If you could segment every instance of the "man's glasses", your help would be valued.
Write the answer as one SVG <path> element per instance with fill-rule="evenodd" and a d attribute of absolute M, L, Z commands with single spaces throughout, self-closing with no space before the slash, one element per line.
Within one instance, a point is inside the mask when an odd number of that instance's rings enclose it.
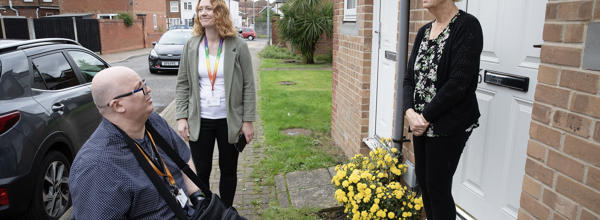
<path fill-rule="evenodd" d="M 147 89 L 147 87 L 145 79 L 142 79 L 142 83 L 141 87 L 130 92 L 116 96 L 111 100 L 111 101 L 117 99 L 129 96 L 141 91 L 142 91 L 143 95 L 147 95 L 146 87 Z M 110 106 L 110 102 L 105 106 L 109 107 Z"/>

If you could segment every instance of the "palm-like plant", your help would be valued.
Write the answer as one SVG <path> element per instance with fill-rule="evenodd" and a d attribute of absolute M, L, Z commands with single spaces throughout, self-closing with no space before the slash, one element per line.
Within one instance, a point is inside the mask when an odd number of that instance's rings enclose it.
<path fill-rule="evenodd" d="M 315 47 L 321 36 L 325 33 L 328 37 L 332 37 L 333 31 L 333 5 L 330 1 L 324 0 L 290 0 L 283 5 L 280 9 L 284 15 L 282 19 L 277 22 L 280 35 L 282 39 L 290 42 L 294 48 L 300 50 L 306 64 L 313 64 Z"/>

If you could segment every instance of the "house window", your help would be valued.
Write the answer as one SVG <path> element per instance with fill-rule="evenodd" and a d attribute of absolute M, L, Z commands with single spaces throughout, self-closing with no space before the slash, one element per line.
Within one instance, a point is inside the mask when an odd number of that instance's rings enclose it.
<path fill-rule="evenodd" d="M 184 2 L 184 9 L 188 10 L 192 10 L 192 3 L 190 2 Z"/>
<path fill-rule="evenodd" d="M 24 0 L 24 2 L 33 2 L 33 0 Z"/>
<path fill-rule="evenodd" d="M 344 0 L 344 21 L 356 21 L 356 4 L 357 0 Z"/>
<path fill-rule="evenodd" d="M 179 25 L 180 23 L 180 19 L 178 18 L 169 18 L 168 20 L 169 24 L 169 27 L 176 25 Z"/>
<path fill-rule="evenodd" d="M 43 0 L 43 2 L 52 2 L 52 0 Z"/>
<path fill-rule="evenodd" d="M 98 14 L 97 17 L 99 19 L 110 19 L 108 20 L 116 19 L 117 14 Z"/>
<path fill-rule="evenodd" d="M 154 29 L 156 30 L 158 28 L 157 19 L 157 15 L 155 14 L 153 14 L 153 19 Z"/>
<path fill-rule="evenodd" d="M 177 1 L 171 1 L 170 4 L 170 12 L 179 12 L 179 5 Z"/>

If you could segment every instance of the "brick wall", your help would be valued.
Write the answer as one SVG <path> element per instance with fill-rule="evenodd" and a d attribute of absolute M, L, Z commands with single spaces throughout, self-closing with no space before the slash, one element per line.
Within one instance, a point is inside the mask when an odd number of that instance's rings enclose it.
<path fill-rule="evenodd" d="M 58 9 L 49 9 L 51 8 L 41 9 L 37 10 L 37 16 L 36 13 L 36 9 L 41 6 L 44 7 L 60 8 L 62 0 L 54 0 L 51 2 L 44 2 L 41 0 L 35 0 L 32 2 L 25 2 L 22 0 L 13 0 L 12 3 L 13 7 L 19 12 L 19 16 L 23 16 L 28 18 L 32 18 L 43 17 L 48 13 L 52 15 L 60 14 Z M 0 7 L 4 8 L 1 12 L 2 16 L 16 16 L 16 12 L 9 8 L 9 0 L 0 0 Z"/>
<path fill-rule="evenodd" d="M 99 22 L 101 45 L 103 54 L 137 49 L 144 48 L 142 26 L 141 20 L 134 21 L 133 25 L 127 28 L 122 20 L 110 20 L 100 19 Z"/>
<path fill-rule="evenodd" d="M 129 1 L 117 0 L 104 0 L 100 1 L 96 0 L 63 0 L 63 3 L 61 7 L 61 13 L 93 13 L 97 14 L 106 13 L 114 13 L 131 12 L 132 8 L 129 4 Z"/>
<path fill-rule="evenodd" d="M 368 148 L 363 144 L 361 138 L 368 136 L 370 88 L 372 24 L 373 0 L 357 0 L 357 15 L 356 24 L 358 28 L 358 35 L 342 34 L 340 30 L 343 18 L 344 10 L 344 0 L 334 0 L 334 6 L 333 66 L 332 95 L 332 123 L 331 128 L 332 136 L 336 144 L 342 148 L 347 157 L 359 153 L 364 153 L 368 152 Z"/>
<path fill-rule="evenodd" d="M 587 28 L 590 21 L 600 21 L 600 0 L 571 1 L 557 0 L 548 2 L 546 9 L 546 17 L 543 34 L 544 43 L 541 52 L 541 61 L 535 95 L 525 171 L 521 197 L 521 207 L 519 211 L 519 219 L 600 219 L 600 85 L 600 72 L 587 70 L 581 67 Z"/>

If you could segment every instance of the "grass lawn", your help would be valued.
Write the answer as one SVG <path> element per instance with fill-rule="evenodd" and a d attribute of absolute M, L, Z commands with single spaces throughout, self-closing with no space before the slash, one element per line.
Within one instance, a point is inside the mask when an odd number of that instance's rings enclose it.
<path fill-rule="evenodd" d="M 324 68 L 331 67 L 331 63 L 325 63 L 313 64 L 309 65 L 300 63 L 283 63 L 283 59 L 262 59 L 262 62 L 260 68 Z M 331 83 L 331 75 L 330 73 L 329 80 Z M 330 93 L 331 92 L 331 88 L 329 88 Z"/>
<path fill-rule="evenodd" d="M 331 115 L 331 91 L 332 71 L 301 70 L 269 71 L 262 70 L 260 74 L 259 109 L 264 135 L 265 158 L 257 163 L 253 173 L 253 178 L 263 178 L 262 185 L 274 185 L 274 175 L 299 170 L 308 170 L 332 166 L 346 159 L 340 149 L 333 145 L 330 137 Z M 303 128 L 311 131 L 313 135 L 307 136 L 302 135 L 290 136 L 281 133 L 281 130 L 289 128 Z M 297 85 L 279 85 L 279 81 L 293 81 Z M 300 67 L 311 67 L 315 65 L 296 65 Z"/>

